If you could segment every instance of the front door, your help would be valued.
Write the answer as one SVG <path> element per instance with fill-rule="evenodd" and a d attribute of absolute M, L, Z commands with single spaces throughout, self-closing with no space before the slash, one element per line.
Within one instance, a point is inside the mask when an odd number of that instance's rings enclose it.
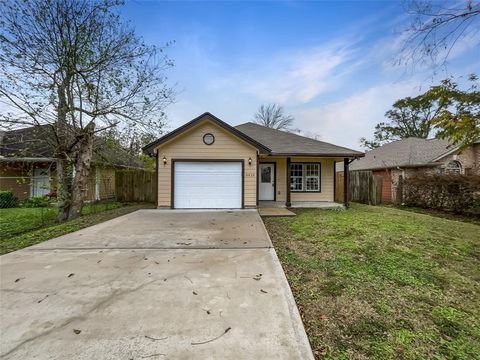
<path fill-rule="evenodd" d="M 275 200 L 275 164 L 260 164 L 259 193 L 259 200 Z"/>
<path fill-rule="evenodd" d="M 49 169 L 44 169 L 36 168 L 38 169 L 34 169 L 34 174 L 32 188 L 32 196 L 43 196 L 49 194 L 51 190 L 50 189 L 50 173 Z"/>

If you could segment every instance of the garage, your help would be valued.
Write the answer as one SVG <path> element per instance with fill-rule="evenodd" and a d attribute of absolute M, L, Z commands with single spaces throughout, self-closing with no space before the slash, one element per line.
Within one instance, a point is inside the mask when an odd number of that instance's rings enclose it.
<path fill-rule="evenodd" d="M 173 166 L 174 170 L 173 175 L 173 200 L 174 208 L 180 209 L 191 208 L 243 208 L 243 161 L 236 160 L 232 161 L 210 160 L 212 161 L 183 161 L 175 160 Z"/>

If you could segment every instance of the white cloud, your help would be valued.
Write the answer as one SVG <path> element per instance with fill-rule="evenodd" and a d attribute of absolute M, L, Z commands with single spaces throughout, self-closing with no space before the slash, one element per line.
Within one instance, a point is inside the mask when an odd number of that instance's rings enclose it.
<path fill-rule="evenodd" d="M 416 94 L 418 90 L 416 82 L 403 82 L 394 84 L 383 84 L 371 87 L 366 90 L 339 101 L 327 104 L 323 106 L 306 108 L 295 114 L 297 121 L 296 126 L 306 132 L 320 134 L 320 140 L 330 142 L 352 148 L 359 148 L 359 140 L 362 136 L 368 138 L 372 136 L 376 124 L 384 120 L 384 114 L 391 106 L 395 101 L 406 96 L 411 96 Z"/>
<path fill-rule="evenodd" d="M 176 68 L 177 74 L 181 74 L 180 83 L 187 84 L 179 98 L 183 100 L 169 108 L 170 126 L 176 127 L 205 111 L 210 111 L 232 124 L 251 120 L 254 112 L 261 103 L 274 102 L 284 105 L 287 113 L 292 113 L 296 119 L 296 126 L 308 134 L 320 134 L 322 140 L 358 149 L 360 136 L 371 137 L 376 124 L 384 120 L 384 114 L 396 100 L 408 96 L 414 96 L 427 89 L 432 83 L 444 78 L 445 74 L 433 74 L 424 66 L 420 66 L 410 72 L 407 68 L 392 65 L 399 55 L 406 33 L 393 33 L 392 28 L 405 22 L 405 15 L 398 15 L 387 24 L 377 21 L 378 16 L 351 25 L 344 33 L 355 37 L 337 36 L 326 43 L 307 46 L 286 45 L 277 52 L 266 55 L 262 51 L 245 53 L 243 57 L 223 59 L 219 55 L 219 48 L 208 34 L 200 38 L 193 36 L 181 43 L 188 51 L 188 55 Z M 457 68 L 449 68 L 459 74 L 478 72 L 478 62 L 466 56 L 479 41 L 480 32 L 474 36 L 460 39 L 457 47 L 450 55 Z M 206 50 L 204 38 L 210 39 Z M 372 40 L 367 36 L 376 33 Z M 458 65 L 462 59 L 468 62 Z"/>
<path fill-rule="evenodd" d="M 271 70 L 266 72 L 265 76 L 261 78 L 256 77 L 256 80 L 251 79 L 245 87 L 246 91 L 252 93 L 262 99 L 277 102 L 283 104 L 288 104 L 305 103 L 313 99 L 326 91 L 330 91 L 336 77 L 342 72 L 339 67 L 350 60 L 350 55 L 347 49 L 338 47 L 328 48 L 323 48 L 304 51 L 300 53 L 282 58 L 268 65 Z"/>
<path fill-rule="evenodd" d="M 342 78 L 351 71 L 347 64 L 356 62 L 354 55 L 354 44 L 343 39 L 321 46 L 298 49 L 291 49 L 267 58 L 257 59 L 249 59 L 248 63 L 239 68 L 233 73 L 229 70 L 225 76 L 211 79 L 210 88 L 217 90 L 231 88 L 234 83 L 236 90 L 256 98 L 261 102 L 275 102 L 284 105 L 295 105 L 308 103 L 320 95 L 331 91 L 339 86 Z"/>

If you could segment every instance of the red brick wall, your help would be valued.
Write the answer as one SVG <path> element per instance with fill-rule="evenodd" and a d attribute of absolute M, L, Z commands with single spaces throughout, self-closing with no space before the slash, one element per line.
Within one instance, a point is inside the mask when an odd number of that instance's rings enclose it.
<path fill-rule="evenodd" d="M 380 170 L 376 171 L 373 171 L 373 175 L 382 177 L 382 202 L 385 203 L 390 203 L 393 201 L 392 194 L 392 181 L 391 174 L 389 170 Z"/>

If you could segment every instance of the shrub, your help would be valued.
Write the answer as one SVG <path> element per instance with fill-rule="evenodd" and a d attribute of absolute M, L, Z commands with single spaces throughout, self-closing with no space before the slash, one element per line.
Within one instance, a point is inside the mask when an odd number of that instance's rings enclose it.
<path fill-rule="evenodd" d="M 17 198 L 15 197 L 11 191 L 0 191 L 0 208 L 10 208 L 17 207 L 19 203 Z"/>
<path fill-rule="evenodd" d="M 50 204 L 51 199 L 47 196 L 35 196 L 27 199 L 23 201 L 23 206 L 29 208 L 48 207 Z"/>
<path fill-rule="evenodd" d="M 402 190 L 403 203 L 408 206 L 414 206 L 455 212 L 460 213 L 480 214 L 480 175 L 419 175 L 403 179 L 402 184 L 403 192 Z"/>

